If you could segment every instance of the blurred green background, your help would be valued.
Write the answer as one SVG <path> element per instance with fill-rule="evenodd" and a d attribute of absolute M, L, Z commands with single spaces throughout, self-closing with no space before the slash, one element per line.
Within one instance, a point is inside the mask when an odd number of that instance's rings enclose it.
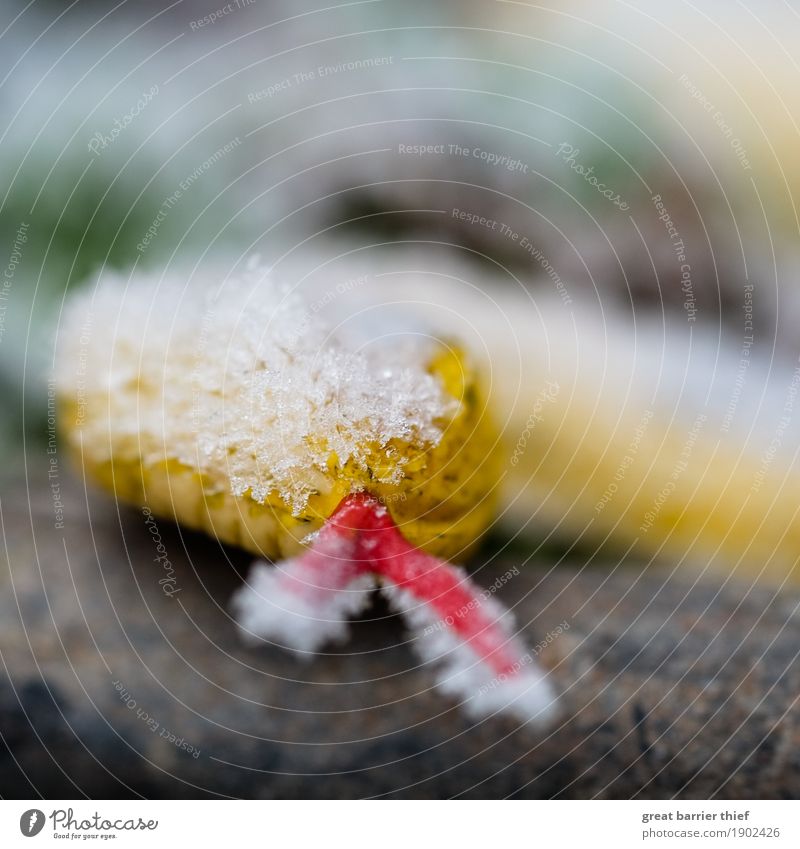
<path fill-rule="evenodd" d="M 212 261 L 229 269 L 254 250 L 276 267 L 358 248 L 420 240 L 444 253 L 508 268 L 534 290 L 562 279 L 571 289 L 632 317 L 639 310 L 684 315 L 687 297 L 673 242 L 653 198 L 659 194 L 686 246 L 697 327 L 741 334 L 743 286 L 754 283 L 758 346 L 796 356 L 797 166 L 800 18 L 790 5 L 778 2 L 629 3 L 561 1 L 547 4 L 378 0 L 315 7 L 309 2 L 54 2 L 5 0 L 1 13 L 0 214 L 5 275 L 0 304 L 0 449 L 6 464 L 20 460 L 22 440 L 40 440 L 56 325 L 64 293 L 108 269 L 191 269 Z M 425 210 L 466 209 L 510 225 L 540 251 L 540 262 L 499 232 Z M 628 207 L 609 202 L 591 178 L 595 177 Z"/>

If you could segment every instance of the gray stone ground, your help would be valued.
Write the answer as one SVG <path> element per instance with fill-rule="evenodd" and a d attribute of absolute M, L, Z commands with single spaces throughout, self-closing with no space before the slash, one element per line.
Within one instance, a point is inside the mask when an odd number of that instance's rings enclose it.
<path fill-rule="evenodd" d="M 416 664 L 400 623 L 380 602 L 353 627 L 351 642 L 306 665 L 277 650 L 243 648 L 224 607 L 251 558 L 161 522 L 160 530 L 180 592 L 167 598 L 158 582 L 165 574 L 141 514 L 93 491 L 59 470 L 65 529 L 57 530 L 50 489 L 40 475 L 28 486 L 22 476 L 1 486 L 3 531 L 9 568 L 0 570 L 0 643 L 5 671 L 0 671 L 0 795 L 7 797 L 118 797 L 437 797 L 704 798 L 797 797 L 800 792 L 800 667 L 800 589 L 776 590 L 718 576 L 697 579 L 687 572 L 574 562 L 551 570 L 543 560 L 527 566 L 498 592 L 514 608 L 532 646 L 565 620 L 571 627 L 541 653 L 562 692 L 562 721 L 543 733 L 502 717 L 474 723 L 430 687 L 431 671 Z M 478 579 L 485 586 L 521 561 L 518 555 L 505 555 L 479 570 Z"/>

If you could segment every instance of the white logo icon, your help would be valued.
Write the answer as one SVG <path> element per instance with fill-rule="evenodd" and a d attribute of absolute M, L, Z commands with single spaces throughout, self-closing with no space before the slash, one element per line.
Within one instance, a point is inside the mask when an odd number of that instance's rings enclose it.
<path fill-rule="evenodd" d="M 45 815 L 40 809 L 31 809 L 24 812 L 20 818 L 20 829 L 22 834 L 28 837 L 36 836 L 43 829 L 45 822 Z"/>

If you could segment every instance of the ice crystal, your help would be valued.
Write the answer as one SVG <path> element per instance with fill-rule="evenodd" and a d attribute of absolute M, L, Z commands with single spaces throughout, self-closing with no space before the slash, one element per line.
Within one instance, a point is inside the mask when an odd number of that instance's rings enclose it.
<path fill-rule="evenodd" d="M 130 280 L 110 274 L 68 304 L 60 334 L 59 361 L 61 393 L 75 402 L 84 439 L 119 456 L 151 462 L 176 460 L 229 485 L 234 495 L 248 494 L 260 503 L 276 491 L 298 513 L 312 493 L 329 487 L 331 462 L 366 470 L 377 451 L 383 456 L 376 478 L 388 484 L 402 479 L 406 456 L 393 448 L 399 442 L 424 450 L 437 443 L 455 404 L 428 368 L 436 349 L 425 337 L 401 338 L 366 327 L 351 331 L 351 321 L 336 325 L 325 320 L 330 311 L 317 311 L 294 292 L 276 283 L 268 272 L 251 262 L 243 274 L 215 286 L 145 277 Z"/>

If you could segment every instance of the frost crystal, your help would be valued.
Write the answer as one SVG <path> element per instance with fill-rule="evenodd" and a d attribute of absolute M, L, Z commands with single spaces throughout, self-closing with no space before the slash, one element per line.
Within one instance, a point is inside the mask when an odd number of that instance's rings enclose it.
<path fill-rule="evenodd" d="M 297 652 L 302 657 L 308 657 L 329 641 L 342 641 L 347 635 L 347 620 L 368 605 L 370 589 L 378 578 L 382 591 L 410 627 L 414 647 L 423 660 L 438 667 L 437 683 L 443 691 L 457 698 L 468 713 L 478 718 L 502 711 L 535 724 L 546 724 L 556 714 L 556 696 L 548 677 L 516 634 L 512 614 L 495 599 L 480 591 L 460 568 L 447 564 L 408 543 L 385 509 L 370 495 L 356 494 L 346 497 L 320 530 L 313 544 L 297 557 L 272 567 L 256 562 L 247 583 L 236 592 L 231 607 L 247 642 L 267 641 Z"/>
<path fill-rule="evenodd" d="M 387 484 L 401 480 L 406 458 L 393 448 L 396 439 L 424 450 L 437 444 L 456 405 L 427 367 L 436 349 L 429 339 L 380 335 L 369 327 L 345 331 L 325 321 L 322 312 L 273 280 L 268 272 L 252 264 L 242 276 L 215 288 L 140 277 L 132 281 L 111 275 L 68 305 L 59 339 L 59 376 L 62 395 L 76 402 L 83 438 L 119 457 L 148 462 L 176 460 L 209 475 L 210 481 L 227 482 L 235 495 L 248 494 L 260 503 L 276 491 L 296 513 L 304 508 L 310 495 L 331 486 L 326 475 L 333 461 L 366 470 L 377 451 L 384 455 L 377 479 Z"/>

